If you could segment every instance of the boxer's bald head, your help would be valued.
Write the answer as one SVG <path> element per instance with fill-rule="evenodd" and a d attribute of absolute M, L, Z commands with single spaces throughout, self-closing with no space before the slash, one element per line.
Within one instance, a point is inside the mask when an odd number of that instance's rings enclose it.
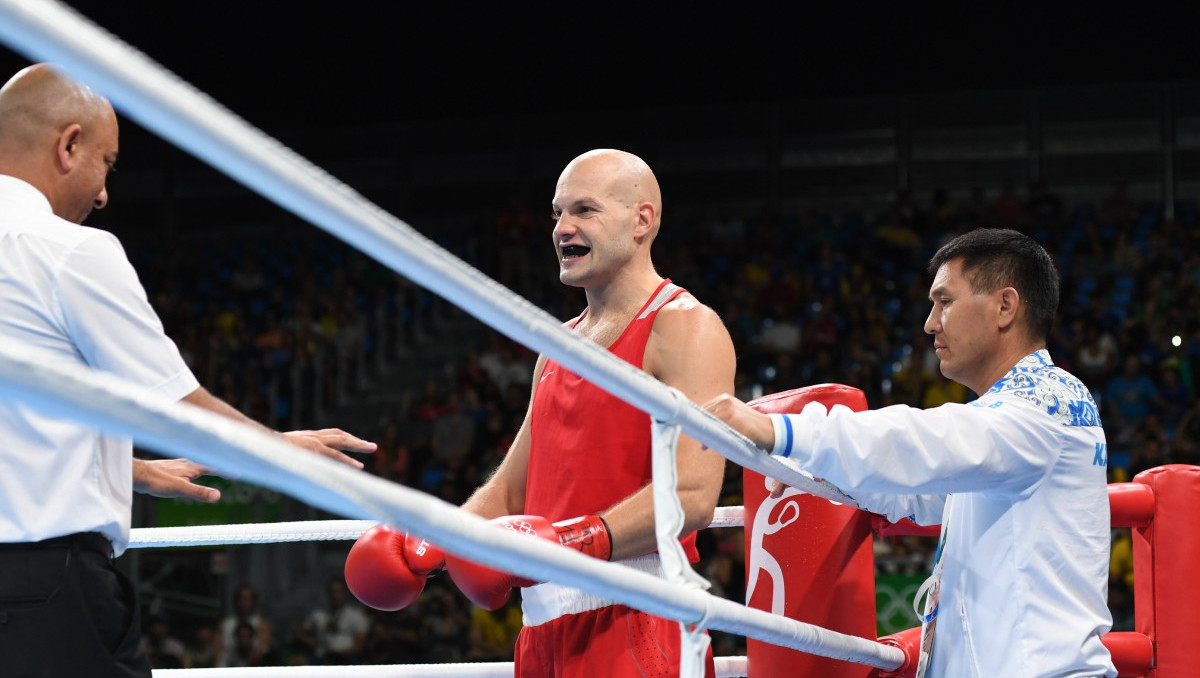
<path fill-rule="evenodd" d="M 559 251 L 560 279 L 563 283 L 593 290 L 607 287 L 615 280 L 630 279 L 631 271 L 643 279 L 656 278 L 649 251 L 661 225 L 661 195 L 658 182 L 647 163 L 634 154 L 614 149 L 595 149 L 578 156 L 569 162 L 560 175 L 551 206 L 555 221 L 552 237 Z"/>
<path fill-rule="evenodd" d="M 658 181 L 648 164 L 637 155 L 616 149 L 594 149 L 576 157 L 564 168 L 559 180 L 560 185 L 573 176 L 584 176 L 595 185 L 599 191 L 616 199 L 632 209 L 636 209 L 639 203 L 647 203 L 653 207 L 653 233 L 656 234 L 661 224 L 662 198 Z"/>
<path fill-rule="evenodd" d="M 118 132 L 116 115 L 108 101 L 88 87 L 69 78 L 49 64 L 36 64 L 19 71 L 0 90 L 0 173 L 21 179 L 31 184 L 45 195 L 58 216 L 79 223 L 95 208 L 102 208 L 107 202 L 105 180 L 118 154 Z"/>

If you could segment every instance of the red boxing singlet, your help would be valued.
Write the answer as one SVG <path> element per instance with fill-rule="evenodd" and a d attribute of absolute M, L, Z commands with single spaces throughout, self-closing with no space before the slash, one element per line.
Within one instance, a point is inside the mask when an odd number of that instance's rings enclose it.
<path fill-rule="evenodd" d="M 649 415 L 548 359 L 536 386 L 531 413 L 531 445 L 524 512 L 557 521 L 584 515 L 594 515 L 606 510 L 651 482 L 651 423 Z M 608 350 L 641 370 L 649 336 L 659 309 L 686 290 L 665 280 Z M 699 558 L 695 545 L 696 534 L 692 532 L 682 538 L 681 542 L 690 561 L 696 563 Z"/>

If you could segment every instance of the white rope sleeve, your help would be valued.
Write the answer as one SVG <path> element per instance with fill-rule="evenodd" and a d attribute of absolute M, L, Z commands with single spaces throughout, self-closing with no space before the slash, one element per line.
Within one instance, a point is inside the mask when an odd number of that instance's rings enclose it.
<path fill-rule="evenodd" d="M 52 61 L 108 97 L 119 108 L 146 127 L 267 198 L 348 243 L 420 285 L 434 291 L 507 336 L 561 364 L 660 421 L 680 424 L 688 435 L 736 463 L 814 495 L 855 507 L 853 499 L 831 484 L 782 463 L 686 398 L 676 398 L 663 384 L 593 342 L 579 341 L 558 319 L 483 274 L 319 168 L 254 127 L 155 62 L 68 7 L 52 0 L 0 0 L 0 40 L 33 58 Z"/>
<path fill-rule="evenodd" d="M 651 426 L 652 452 L 653 503 L 656 541 L 666 580 L 683 587 L 701 590 L 709 589 L 711 584 L 692 568 L 679 540 L 686 518 L 677 490 L 678 485 L 677 446 L 680 430 L 678 425 L 654 421 Z M 681 678 L 703 678 L 705 672 L 704 659 L 711 641 L 706 632 L 708 608 L 700 618 L 680 621 L 681 646 L 679 674 Z"/>

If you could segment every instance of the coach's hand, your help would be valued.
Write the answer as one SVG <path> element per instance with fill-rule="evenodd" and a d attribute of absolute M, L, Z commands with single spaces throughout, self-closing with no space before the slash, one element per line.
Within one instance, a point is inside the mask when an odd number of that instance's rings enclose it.
<path fill-rule="evenodd" d="M 769 451 L 773 449 L 775 441 L 774 428 L 769 416 L 757 410 L 733 396 L 726 394 L 721 394 L 704 404 L 703 408 L 736 431 L 740 433 L 760 448 Z"/>

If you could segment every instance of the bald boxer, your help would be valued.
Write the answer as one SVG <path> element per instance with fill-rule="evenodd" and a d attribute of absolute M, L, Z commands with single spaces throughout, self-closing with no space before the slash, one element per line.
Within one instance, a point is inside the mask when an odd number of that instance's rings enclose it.
<path fill-rule="evenodd" d="M 118 240 L 111 234 L 81 225 L 93 209 L 104 209 L 109 199 L 105 181 L 116 163 L 119 150 L 117 117 L 108 100 L 45 63 L 18 71 L 0 90 L 0 341 L 35 352 L 47 360 L 108 372 L 172 400 L 181 400 L 256 427 L 263 428 L 201 387 L 164 330 Z M 192 482 L 206 470 L 184 459 L 133 460 L 131 440 L 104 435 L 77 423 L 46 417 L 14 400 L 0 398 L 0 673 L 26 678 L 75 676 L 150 677 L 150 665 L 139 646 L 140 630 L 135 588 L 111 563 L 128 545 L 133 491 L 217 501 L 219 492 Z M 375 445 L 336 429 L 279 434 L 298 447 L 362 467 L 342 451 L 370 452 Z"/>
<path fill-rule="evenodd" d="M 661 227 L 662 203 L 658 181 L 641 158 L 621 150 L 597 149 L 574 158 L 561 173 L 551 205 L 556 224 L 551 234 L 559 263 L 561 282 L 584 289 L 588 306 L 565 326 L 700 403 L 734 389 L 735 356 L 731 339 L 718 314 L 655 270 L 650 249 Z M 533 371 L 533 390 L 526 418 L 500 467 L 463 506 L 503 527 L 567 545 L 589 555 L 648 572 L 661 573 L 655 539 L 651 487 L 651 422 L 648 415 L 583 379 L 555 361 L 540 356 Z M 522 589 L 524 624 L 514 650 L 517 677 L 579 678 L 601 674 L 621 678 L 666 677 L 679 675 L 680 625 L 552 582 Z M 415 597 L 427 574 L 441 566 L 428 560 L 429 546 L 384 528 L 359 540 L 347 561 L 347 581 L 365 604 L 408 603 Z M 724 458 L 685 435 L 678 442 L 678 494 L 686 516 L 681 543 L 692 562 L 698 561 L 694 532 L 710 523 L 723 481 Z M 476 603 L 492 609 L 504 604 L 514 587 L 535 584 L 468 561 L 448 557 L 447 568 L 455 583 Z M 711 650 L 707 659 L 708 676 L 714 675 Z"/>

